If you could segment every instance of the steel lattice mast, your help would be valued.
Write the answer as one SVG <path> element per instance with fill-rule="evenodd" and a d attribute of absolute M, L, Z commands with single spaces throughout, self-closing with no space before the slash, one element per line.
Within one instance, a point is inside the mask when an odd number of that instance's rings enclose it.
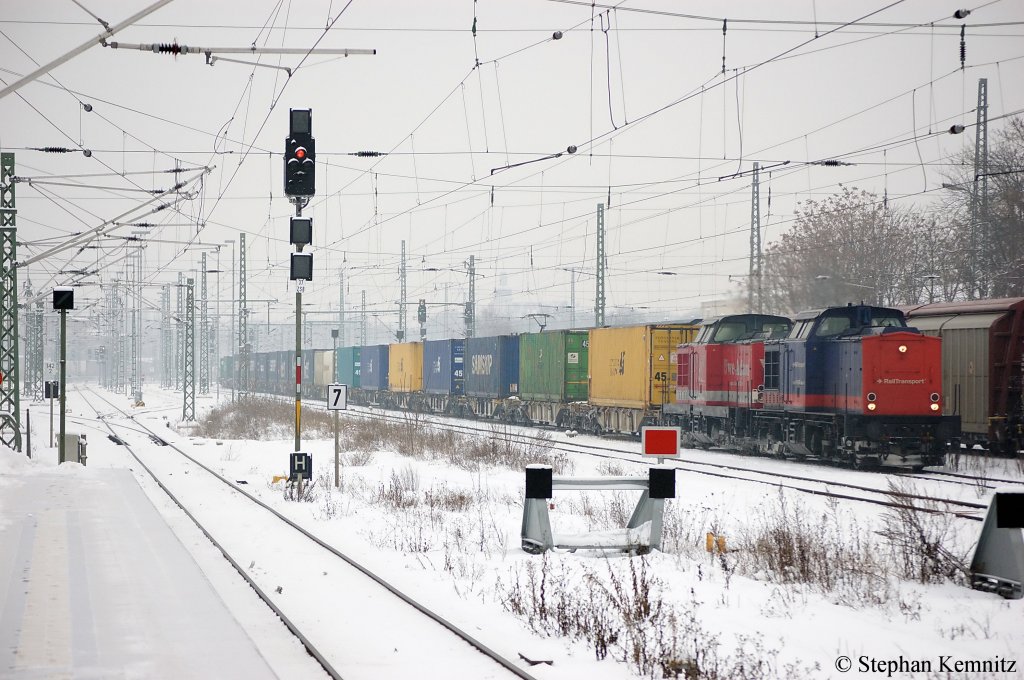
<path fill-rule="evenodd" d="M 182 389 L 182 375 L 183 357 L 182 353 L 183 343 L 183 333 L 184 309 L 183 305 L 184 285 L 184 275 L 180 271 L 177 278 L 176 299 L 175 336 L 174 383 L 174 390 Z"/>
<path fill-rule="evenodd" d="M 748 284 L 748 311 L 761 313 L 763 308 L 762 295 L 762 270 L 763 264 L 761 234 L 761 224 L 759 190 L 759 163 L 755 162 L 753 166 L 750 235 L 750 254 Z"/>
<path fill-rule="evenodd" d="M 188 422 L 195 421 L 195 315 L 194 278 L 187 278 L 186 307 L 183 338 L 183 415 L 182 420 Z"/>
<path fill-rule="evenodd" d="M 240 399 L 247 397 L 251 387 L 250 383 L 249 366 L 250 345 L 248 336 L 247 317 L 248 313 L 246 301 L 247 296 L 246 285 L 246 235 L 241 232 L 239 246 L 239 275 L 238 314 L 238 337 L 237 341 L 239 362 L 238 363 L 238 380 L 237 391 Z"/>
<path fill-rule="evenodd" d="M 210 359 L 211 349 L 208 311 L 207 264 L 207 253 L 203 252 L 201 256 L 200 303 L 200 310 L 199 345 L 200 349 L 199 358 L 199 393 L 205 395 L 210 393 Z"/>
<path fill-rule="evenodd" d="M 471 254 L 468 261 L 469 289 L 469 293 L 465 313 L 466 337 L 475 337 L 476 328 L 475 321 L 476 317 L 475 312 L 476 293 L 475 288 L 475 256 Z"/>
<path fill-rule="evenodd" d="M 361 290 L 361 309 L 360 332 L 360 346 L 365 346 L 367 341 L 367 325 L 366 302 L 366 290 Z"/>
<path fill-rule="evenodd" d="M 161 387 L 168 388 L 173 385 L 173 358 L 174 354 L 173 343 L 173 332 L 171 323 L 170 300 L 170 287 L 167 283 L 161 287 L 161 325 L 160 330 L 161 344 Z"/>
<path fill-rule="evenodd" d="M 125 339 L 123 310 L 124 306 L 120 291 L 121 284 L 119 279 L 115 279 L 113 288 L 112 305 L 113 310 L 112 317 L 112 340 L 115 349 L 113 391 L 123 394 L 125 386 Z"/>
<path fill-rule="evenodd" d="M 129 339 L 130 347 L 129 356 L 130 390 L 132 399 L 137 402 L 141 396 L 141 381 L 139 361 L 140 356 L 141 310 L 141 247 L 137 247 L 126 263 L 129 301 L 130 299 L 129 312 L 130 318 Z"/>
<path fill-rule="evenodd" d="M 605 244 L 605 207 L 603 203 L 599 203 L 597 207 L 597 253 L 595 315 L 595 327 L 601 327 L 605 326 L 605 308 L 606 300 L 605 279 L 606 267 Z"/>
<path fill-rule="evenodd" d="M 342 269 L 339 273 L 339 343 L 341 347 L 346 347 L 345 312 L 345 291 L 344 270 Z"/>
<path fill-rule="evenodd" d="M 2 153 L 0 157 L 0 374 L 2 378 L 0 385 L 0 413 L 6 414 L 0 418 L 0 443 L 20 451 L 20 394 L 19 361 L 18 310 L 16 231 L 16 207 L 14 179 L 15 173 L 15 156 L 11 153 Z"/>
<path fill-rule="evenodd" d="M 397 335 L 398 342 L 405 342 L 407 334 L 406 330 L 406 299 L 407 295 L 406 262 L 406 241 L 402 239 L 401 244 L 400 279 L 399 319 Z"/>
<path fill-rule="evenodd" d="M 44 359 L 43 348 L 43 320 L 42 301 L 37 301 L 28 310 L 26 316 L 26 325 L 27 345 L 25 355 L 25 364 L 24 393 L 34 401 L 42 401 L 43 391 L 43 363 Z M 32 300 L 33 292 L 31 282 L 27 280 L 24 293 L 26 300 Z"/>
<path fill-rule="evenodd" d="M 971 274 L 971 289 L 969 297 L 985 298 L 989 287 L 983 272 L 989 272 L 988 254 L 990 249 L 988 235 L 990 231 L 988 223 L 988 191 L 987 78 L 980 78 L 978 84 L 976 118 L 976 133 L 973 188 L 971 196 L 970 236 L 971 242 L 970 262 Z"/>

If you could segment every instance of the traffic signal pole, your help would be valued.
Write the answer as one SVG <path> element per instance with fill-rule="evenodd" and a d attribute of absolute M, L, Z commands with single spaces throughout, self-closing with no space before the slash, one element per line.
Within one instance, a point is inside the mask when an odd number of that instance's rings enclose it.
<path fill-rule="evenodd" d="M 285 145 L 284 191 L 295 207 L 295 217 L 290 220 L 290 243 L 296 247 L 296 252 L 292 253 L 290 279 L 296 282 L 295 305 L 295 408 L 294 450 L 297 455 L 301 450 L 302 362 L 302 297 L 305 281 L 312 279 L 312 254 L 303 254 L 301 249 L 312 241 L 312 219 L 302 218 L 302 210 L 315 192 L 315 143 L 311 128 L 311 109 L 291 109 L 290 114 L 290 130 Z M 296 500 L 301 500 L 304 472 L 296 474 Z"/>

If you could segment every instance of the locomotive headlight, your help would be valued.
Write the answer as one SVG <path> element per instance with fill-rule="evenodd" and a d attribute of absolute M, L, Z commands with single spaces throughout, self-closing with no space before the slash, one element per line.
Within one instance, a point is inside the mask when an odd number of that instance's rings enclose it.
<path fill-rule="evenodd" d="M 867 394 L 867 399 L 869 402 L 873 402 L 877 400 L 877 396 L 875 392 L 871 392 Z"/>
<path fill-rule="evenodd" d="M 938 411 L 940 407 L 938 403 L 931 403 L 930 407 L 932 411 Z"/>
<path fill-rule="evenodd" d="M 906 345 L 900 345 L 897 350 L 901 353 L 906 353 L 908 349 Z"/>
<path fill-rule="evenodd" d="M 867 407 L 869 411 L 873 411 L 876 410 L 877 406 L 876 404 L 872 402 L 873 403 L 868 403 Z"/>
<path fill-rule="evenodd" d="M 938 402 L 940 399 L 940 394 L 936 392 L 932 392 L 930 396 L 930 400 L 933 402 Z"/>

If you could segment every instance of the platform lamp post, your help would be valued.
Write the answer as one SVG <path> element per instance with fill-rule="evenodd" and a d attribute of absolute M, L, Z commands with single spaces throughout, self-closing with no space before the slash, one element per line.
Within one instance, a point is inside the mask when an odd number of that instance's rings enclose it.
<path fill-rule="evenodd" d="M 74 289 L 70 287 L 54 287 L 52 295 L 53 309 L 60 312 L 60 346 L 59 419 L 58 463 L 62 465 L 66 461 L 65 441 L 66 411 L 66 355 L 67 341 L 66 326 L 67 310 L 74 310 Z"/>

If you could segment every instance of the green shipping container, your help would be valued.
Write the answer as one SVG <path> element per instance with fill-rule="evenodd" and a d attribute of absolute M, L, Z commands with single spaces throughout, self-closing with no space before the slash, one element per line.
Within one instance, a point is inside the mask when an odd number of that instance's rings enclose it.
<path fill-rule="evenodd" d="M 525 400 L 567 402 L 586 401 L 588 397 L 588 331 L 561 330 L 520 335 L 520 363 L 519 396 Z"/>
<path fill-rule="evenodd" d="M 360 369 L 361 347 L 344 347 L 336 349 L 336 359 L 335 363 L 336 371 L 336 381 L 340 384 L 344 384 L 354 388 L 360 387 Z"/>

